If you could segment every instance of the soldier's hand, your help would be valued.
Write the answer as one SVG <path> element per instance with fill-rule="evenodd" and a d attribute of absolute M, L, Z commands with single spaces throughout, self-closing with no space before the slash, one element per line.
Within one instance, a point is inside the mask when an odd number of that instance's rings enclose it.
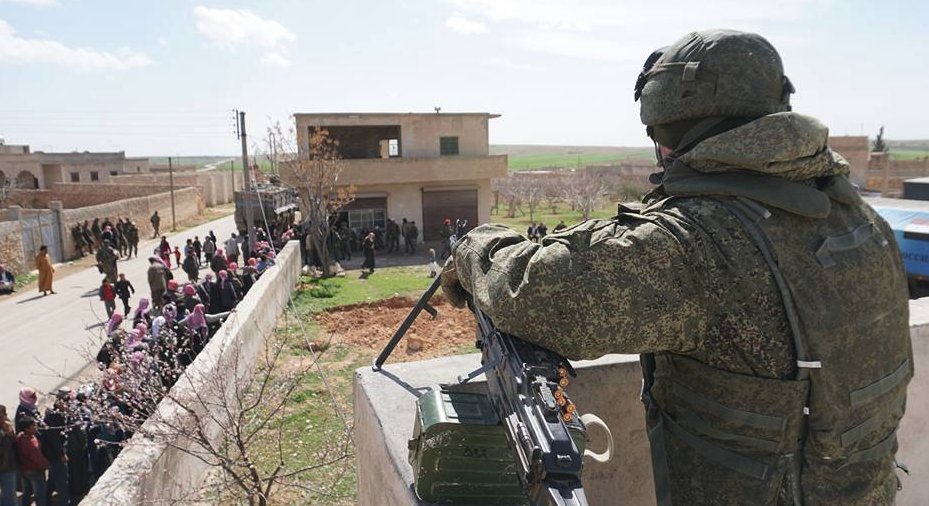
<path fill-rule="evenodd" d="M 441 279 L 440 283 L 445 296 L 454 307 L 461 308 L 465 307 L 467 302 L 468 294 L 460 284 L 452 257 L 449 257 L 441 273 Z"/>

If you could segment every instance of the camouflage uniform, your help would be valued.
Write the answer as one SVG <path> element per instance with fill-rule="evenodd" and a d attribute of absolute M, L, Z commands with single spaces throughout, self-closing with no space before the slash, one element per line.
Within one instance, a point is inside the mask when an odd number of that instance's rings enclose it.
<path fill-rule="evenodd" d="M 454 270 L 442 281 L 454 299 L 457 281 L 502 330 L 551 349 L 572 359 L 591 359 L 609 353 L 643 353 L 647 383 L 648 425 L 659 504 L 892 504 L 898 483 L 894 474 L 895 431 L 905 408 L 906 384 L 912 376 L 912 353 L 908 330 L 907 290 L 901 259 L 890 228 L 859 196 L 847 179 L 848 164 L 826 146 L 828 130 L 816 120 L 794 113 L 779 111 L 702 141 L 666 167 L 662 185 L 651 193 L 641 211 L 623 207 L 613 220 L 590 220 L 544 238 L 538 245 L 504 226 L 487 224 L 471 231 L 454 248 Z"/>

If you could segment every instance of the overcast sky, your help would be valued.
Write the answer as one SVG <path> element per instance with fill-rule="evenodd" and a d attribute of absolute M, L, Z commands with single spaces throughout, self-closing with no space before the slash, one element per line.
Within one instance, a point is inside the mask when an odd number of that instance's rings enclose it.
<path fill-rule="evenodd" d="M 637 146 L 648 145 L 631 93 L 644 57 L 657 47 L 669 44 L 691 30 L 723 27 L 760 32 L 778 48 L 795 88 L 794 109 L 823 119 L 834 134 L 874 135 L 883 124 L 890 139 L 929 138 L 927 95 L 929 91 L 929 2 L 856 0 L 716 0 L 700 2 L 677 0 L 244 0 L 238 1 L 0 0 L 0 132 L 9 144 L 30 144 L 36 150 L 124 150 L 131 155 L 235 154 L 238 148 L 231 109 L 247 111 L 250 134 L 263 134 L 270 119 L 285 121 L 294 112 L 431 112 L 436 105 L 446 112 L 494 112 L 503 116 L 491 122 L 491 143 Z"/>

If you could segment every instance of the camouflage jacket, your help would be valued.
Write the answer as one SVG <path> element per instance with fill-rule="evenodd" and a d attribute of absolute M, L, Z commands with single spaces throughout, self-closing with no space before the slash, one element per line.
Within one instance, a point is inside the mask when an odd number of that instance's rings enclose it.
<path fill-rule="evenodd" d="M 847 179 L 848 163 L 826 147 L 827 131 L 817 120 L 793 113 L 777 113 L 703 141 L 667 169 L 662 185 L 650 194 L 646 207 L 639 211 L 625 208 L 612 220 L 590 220 L 544 238 L 538 245 L 504 226 L 486 224 L 470 232 L 455 246 L 454 257 L 459 282 L 502 330 L 554 350 L 572 359 L 590 359 L 609 353 L 657 353 L 666 357 L 680 357 L 679 369 L 690 367 L 700 375 L 723 371 L 724 381 L 759 385 L 760 378 L 788 382 L 798 377 L 798 364 L 790 323 L 775 277 L 743 223 L 727 208 L 726 201 L 744 198 L 773 213 L 772 227 L 807 231 L 828 228 L 834 206 L 857 216 L 865 215 L 895 248 L 888 226 L 861 201 Z M 724 473 L 697 459 L 682 458 L 671 467 L 675 503 L 788 503 L 792 495 L 781 463 L 771 465 L 780 473 L 770 477 L 763 492 L 735 479 L 727 489 Z M 872 337 L 892 339 L 899 359 L 910 353 L 906 321 L 905 283 L 897 251 L 869 266 L 872 272 L 886 273 L 883 296 L 870 297 L 870 303 L 887 305 L 878 309 L 895 317 L 886 335 Z M 809 494 L 820 498 L 846 496 L 848 504 L 891 503 L 894 497 L 884 453 L 879 466 L 867 469 L 853 486 L 831 484 Z M 764 404 L 766 393 L 746 387 L 742 401 Z M 843 303 L 842 296 L 822 285 L 822 301 Z M 902 414 L 902 405 L 895 406 L 888 430 L 892 430 Z M 855 282 L 850 275 L 838 274 L 836 286 Z M 733 443 L 729 450 L 765 453 Z M 908 376 L 905 370 L 893 392 L 905 387 Z M 854 314 L 839 313 L 855 329 Z M 869 415 L 863 411 L 848 415 L 860 421 Z M 701 477 L 698 469 L 709 469 L 717 474 Z M 713 392 L 701 391 L 704 397 L 719 400 Z M 783 407 L 792 411 L 805 407 L 801 404 Z M 793 446 L 777 453 L 795 453 Z M 869 322 L 858 322 L 863 330 Z"/>

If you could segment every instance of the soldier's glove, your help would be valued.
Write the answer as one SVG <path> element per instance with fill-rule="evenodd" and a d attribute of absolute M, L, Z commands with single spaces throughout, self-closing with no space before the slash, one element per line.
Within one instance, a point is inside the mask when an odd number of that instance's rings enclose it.
<path fill-rule="evenodd" d="M 440 284 L 445 296 L 452 305 L 457 308 L 462 308 L 466 306 L 468 297 L 468 293 L 462 286 L 459 281 L 453 259 L 450 256 L 442 271 Z"/>

